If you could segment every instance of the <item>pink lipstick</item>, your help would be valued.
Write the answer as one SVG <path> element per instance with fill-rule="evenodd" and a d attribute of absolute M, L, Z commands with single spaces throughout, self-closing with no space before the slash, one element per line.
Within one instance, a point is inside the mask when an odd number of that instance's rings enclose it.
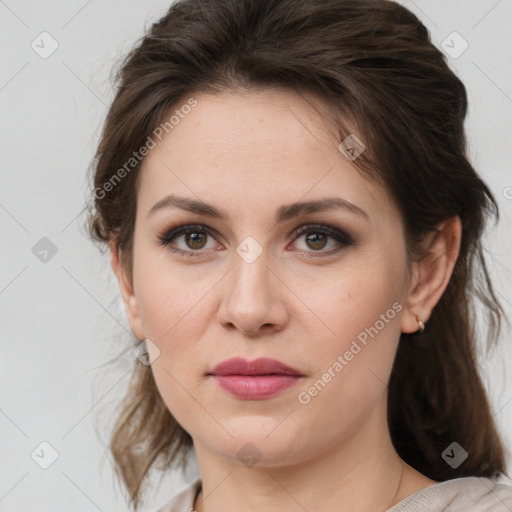
<path fill-rule="evenodd" d="M 217 365 L 208 375 L 212 376 L 222 389 L 237 397 L 252 400 L 258 400 L 271 397 L 295 385 L 300 378 L 304 376 L 301 372 L 274 359 L 266 358 L 261 358 L 251 361 L 236 357 L 227 360 Z"/>

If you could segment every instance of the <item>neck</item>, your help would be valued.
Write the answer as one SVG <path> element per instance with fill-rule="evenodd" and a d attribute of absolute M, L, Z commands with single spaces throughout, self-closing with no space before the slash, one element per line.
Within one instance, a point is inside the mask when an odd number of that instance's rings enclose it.
<path fill-rule="evenodd" d="M 371 419 L 350 438 L 329 446 L 329 450 L 301 462 L 288 465 L 264 463 L 248 467 L 218 454 L 194 439 L 197 458 L 202 480 L 202 491 L 195 505 L 196 512 L 209 512 L 214 511 L 233 512 L 241 510 L 255 512 L 278 510 L 282 512 L 295 512 L 299 510 L 335 510 L 339 512 L 383 512 L 411 493 L 434 482 L 416 472 L 401 460 L 391 442 L 387 428 L 382 432 L 377 431 L 383 422 Z"/>

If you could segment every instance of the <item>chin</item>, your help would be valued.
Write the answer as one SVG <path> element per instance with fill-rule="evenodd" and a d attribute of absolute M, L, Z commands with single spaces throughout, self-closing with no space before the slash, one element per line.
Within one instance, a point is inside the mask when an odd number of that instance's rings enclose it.
<path fill-rule="evenodd" d="M 304 432 L 300 432 L 297 424 L 289 425 L 287 429 L 284 425 L 288 420 L 279 425 L 283 418 L 252 417 L 237 418 L 235 422 L 221 422 L 233 436 L 223 435 L 221 439 L 208 439 L 208 444 L 221 455 L 250 467 L 255 464 L 267 466 L 282 466 L 286 461 L 298 463 L 297 455 L 300 450 L 302 440 L 306 438 Z"/>

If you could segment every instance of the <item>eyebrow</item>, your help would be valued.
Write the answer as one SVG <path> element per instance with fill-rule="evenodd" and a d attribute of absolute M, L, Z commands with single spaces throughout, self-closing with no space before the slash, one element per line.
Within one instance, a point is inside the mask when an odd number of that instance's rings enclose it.
<path fill-rule="evenodd" d="M 358 216 L 368 219 L 368 214 L 359 207 L 345 200 L 335 197 L 328 197 L 320 199 L 302 202 L 298 202 L 282 206 L 277 210 L 275 222 L 280 223 L 286 221 L 302 214 L 306 214 L 325 211 L 333 209 L 343 209 Z M 172 193 L 154 204 L 148 213 L 148 218 L 160 210 L 166 208 L 179 208 L 189 212 L 217 219 L 224 220 L 229 219 L 229 214 L 225 211 L 207 203 L 201 201 L 177 196 Z"/>

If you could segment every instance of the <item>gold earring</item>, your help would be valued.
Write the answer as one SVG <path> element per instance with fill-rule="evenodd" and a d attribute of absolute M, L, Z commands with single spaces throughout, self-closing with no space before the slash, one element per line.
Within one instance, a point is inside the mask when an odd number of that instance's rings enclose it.
<path fill-rule="evenodd" d="M 422 333 L 424 331 L 425 327 L 425 325 L 421 319 L 419 315 L 416 315 L 416 320 L 417 318 L 419 328 L 419 332 Z"/>

